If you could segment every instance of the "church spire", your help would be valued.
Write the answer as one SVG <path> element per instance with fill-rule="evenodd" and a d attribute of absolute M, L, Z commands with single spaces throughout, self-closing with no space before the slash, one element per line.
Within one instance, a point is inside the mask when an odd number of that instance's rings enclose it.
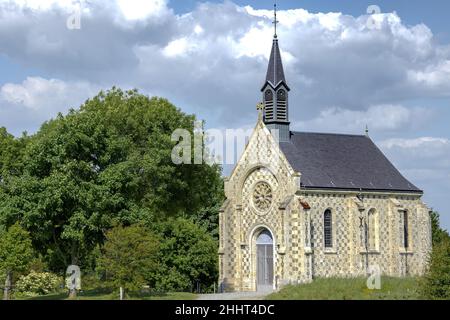
<path fill-rule="evenodd" d="M 277 26 L 279 22 L 277 19 L 277 6 L 275 2 L 274 7 L 274 19 L 272 23 L 274 24 L 274 34 L 272 48 L 266 78 L 266 82 L 270 82 L 274 88 L 275 87 L 282 82 L 286 83 L 282 61 L 279 47 L 278 43 Z"/>
<path fill-rule="evenodd" d="M 274 87 L 278 86 L 282 82 L 286 83 L 282 61 L 278 41 L 278 39 L 275 34 L 273 41 L 271 53 L 266 77 L 266 82 L 268 82 Z"/>
<path fill-rule="evenodd" d="M 287 141 L 290 139 L 288 105 L 288 93 L 290 89 L 287 84 L 285 77 L 278 41 L 277 28 L 278 23 L 277 16 L 277 8 L 275 3 L 274 8 L 274 34 L 272 48 L 271 52 L 266 76 L 266 80 L 261 90 L 263 93 L 263 100 L 265 105 L 264 114 L 264 121 L 269 129 L 275 129 L 279 131 L 279 135 L 280 141 Z"/>

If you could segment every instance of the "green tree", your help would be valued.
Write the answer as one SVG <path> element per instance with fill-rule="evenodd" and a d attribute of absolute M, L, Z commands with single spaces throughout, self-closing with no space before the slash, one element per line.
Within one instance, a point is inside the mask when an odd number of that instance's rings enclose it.
<path fill-rule="evenodd" d="M 22 228 L 17 222 L 7 230 L 0 233 L 0 274 L 5 278 L 4 299 L 7 300 L 10 298 L 10 293 L 14 278 L 14 276 L 19 273 L 27 271 L 33 259 L 34 255 L 32 244 L 29 233 Z"/>
<path fill-rule="evenodd" d="M 159 243 L 157 237 L 152 234 L 149 230 L 139 225 L 133 225 L 128 227 L 118 226 L 107 232 L 106 236 L 106 240 L 102 250 L 102 254 L 98 262 L 99 270 L 104 271 L 110 284 L 121 289 L 121 299 L 124 291 L 128 291 L 137 290 L 147 283 L 146 278 L 147 275 L 157 269 L 157 255 Z"/>
<path fill-rule="evenodd" d="M 211 287 L 217 279 L 218 271 L 217 248 L 217 243 L 204 227 L 197 225 L 189 219 L 181 218 L 172 218 L 167 221 L 159 223 L 154 225 L 161 237 L 161 245 L 159 253 L 160 269 L 152 278 L 157 289 L 165 291 L 186 291 L 196 287 L 197 281 L 204 289 Z"/>
<path fill-rule="evenodd" d="M 441 228 L 440 223 L 440 216 L 438 212 L 433 211 L 430 214 L 432 229 L 432 240 L 433 246 L 436 245 L 441 242 L 445 239 L 449 239 L 450 237 L 447 231 Z"/>
<path fill-rule="evenodd" d="M 23 161 L 26 147 L 30 139 L 25 132 L 21 138 L 16 138 L 11 134 L 7 132 L 6 128 L 2 127 L 0 129 L 0 177 L 3 178 L 9 175 L 17 175 L 22 173 L 23 167 Z"/>
<path fill-rule="evenodd" d="M 450 239 L 447 237 L 435 245 L 432 251 L 429 263 L 429 269 L 422 282 L 421 286 L 421 290 L 424 297 L 430 299 L 450 299 Z"/>
<path fill-rule="evenodd" d="M 183 113 L 165 99 L 147 97 L 134 90 L 125 92 L 114 88 L 106 93 L 102 92 L 82 105 L 79 110 L 72 110 L 65 116 L 61 115 L 43 124 L 38 133 L 26 139 L 19 151 L 12 151 L 8 154 L 24 153 L 18 170 L 8 170 L 0 185 L 0 225 L 8 226 L 19 220 L 26 229 L 33 233 L 33 245 L 44 256 L 51 270 L 61 273 L 70 263 L 83 267 L 93 249 L 103 242 L 105 233 L 115 223 L 129 224 L 174 216 L 188 215 L 201 220 L 211 220 L 210 231 L 217 230 L 217 212 L 211 209 L 222 192 L 219 166 L 197 165 L 176 165 L 172 163 L 171 152 L 176 143 L 171 140 L 171 133 L 178 128 L 185 128 L 193 133 L 195 117 Z M 11 144 L 12 137 L 4 134 L 6 141 Z M 11 162 L 6 161 L 5 168 L 9 168 Z M 207 212 L 203 219 L 201 212 Z"/>

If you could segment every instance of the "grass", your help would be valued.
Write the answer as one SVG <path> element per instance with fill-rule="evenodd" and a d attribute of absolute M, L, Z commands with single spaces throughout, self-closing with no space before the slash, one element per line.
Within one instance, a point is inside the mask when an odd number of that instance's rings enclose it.
<path fill-rule="evenodd" d="M 381 290 L 369 290 L 366 285 L 367 278 L 359 278 L 345 279 L 333 278 L 323 279 L 325 278 L 315 279 L 311 284 L 295 285 L 290 285 L 285 287 L 278 292 L 272 294 L 266 297 L 266 299 L 273 300 L 417 300 L 421 299 L 418 289 L 419 285 L 419 278 L 403 278 L 381 277 Z"/>
<path fill-rule="evenodd" d="M 131 294 L 127 296 L 127 300 L 194 300 L 197 296 L 196 294 L 183 292 L 171 292 L 169 293 L 149 293 Z M 102 290 L 86 290 L 78 293 L 76 300 L 119 300 L 119 294 L 115 292 L 108 291 Z M 22 299 L 29 300 L 69 300 L 67 292 L 59 293 L 41 296 L 31 297 Z"/>

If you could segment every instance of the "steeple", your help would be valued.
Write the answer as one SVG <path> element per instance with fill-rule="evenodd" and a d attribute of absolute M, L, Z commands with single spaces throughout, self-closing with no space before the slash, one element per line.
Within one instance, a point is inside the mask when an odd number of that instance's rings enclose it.
<path fill-rule="evenodd" d="M 275 29 L 271 53 L 266 76 L 266 80 L 261 90 L 263 93 L 263 100 L 265 105 L 264 116 L 264 122 L 270 130 L 275 129 L 279 130 L 279 136 L 280 142 L 285 141 L 289 141 L 290 137 L 289 125 L 288 102 L 288 93 L 290 89 L 287 84 L 285 77 L 278 41 L 277 28 L 278 21 L 277 18 L 277 9 L 275 3 L 274 8 L 274 20 L 273 22 Z"/>
<path fill-rule="evenodd" d="M 274 87 L 275 87 L 282 82 L 286 83 L 282 61 L 278 41 L 278 39 L 275 34 L 273 41 L 271 53 L 266 77 L 266 83 L 268 82 Z"/>

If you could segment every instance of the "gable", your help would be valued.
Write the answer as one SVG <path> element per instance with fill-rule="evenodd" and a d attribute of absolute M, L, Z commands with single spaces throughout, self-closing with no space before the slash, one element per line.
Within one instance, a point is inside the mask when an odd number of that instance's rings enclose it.
<path fill-rule="evenodd" d="M 290 177 L 293 176 L 297 177 L 293 169 L 280 149 L 279 145 L 260 118 L 239 160 L 231 174 L 226 185 L 226 193 L 233 193 L 232 188 L 239 195 L 244 182 L 254 169 L 260 168 L 264 168 L 268 170 L 279 180 L 283 180 L 282 184 L 282 188 L 286 194 L 294 192 L 295 187 L 293 184 L 299 185 L 299 182 L 295 179 L 291 181 Z"/>

